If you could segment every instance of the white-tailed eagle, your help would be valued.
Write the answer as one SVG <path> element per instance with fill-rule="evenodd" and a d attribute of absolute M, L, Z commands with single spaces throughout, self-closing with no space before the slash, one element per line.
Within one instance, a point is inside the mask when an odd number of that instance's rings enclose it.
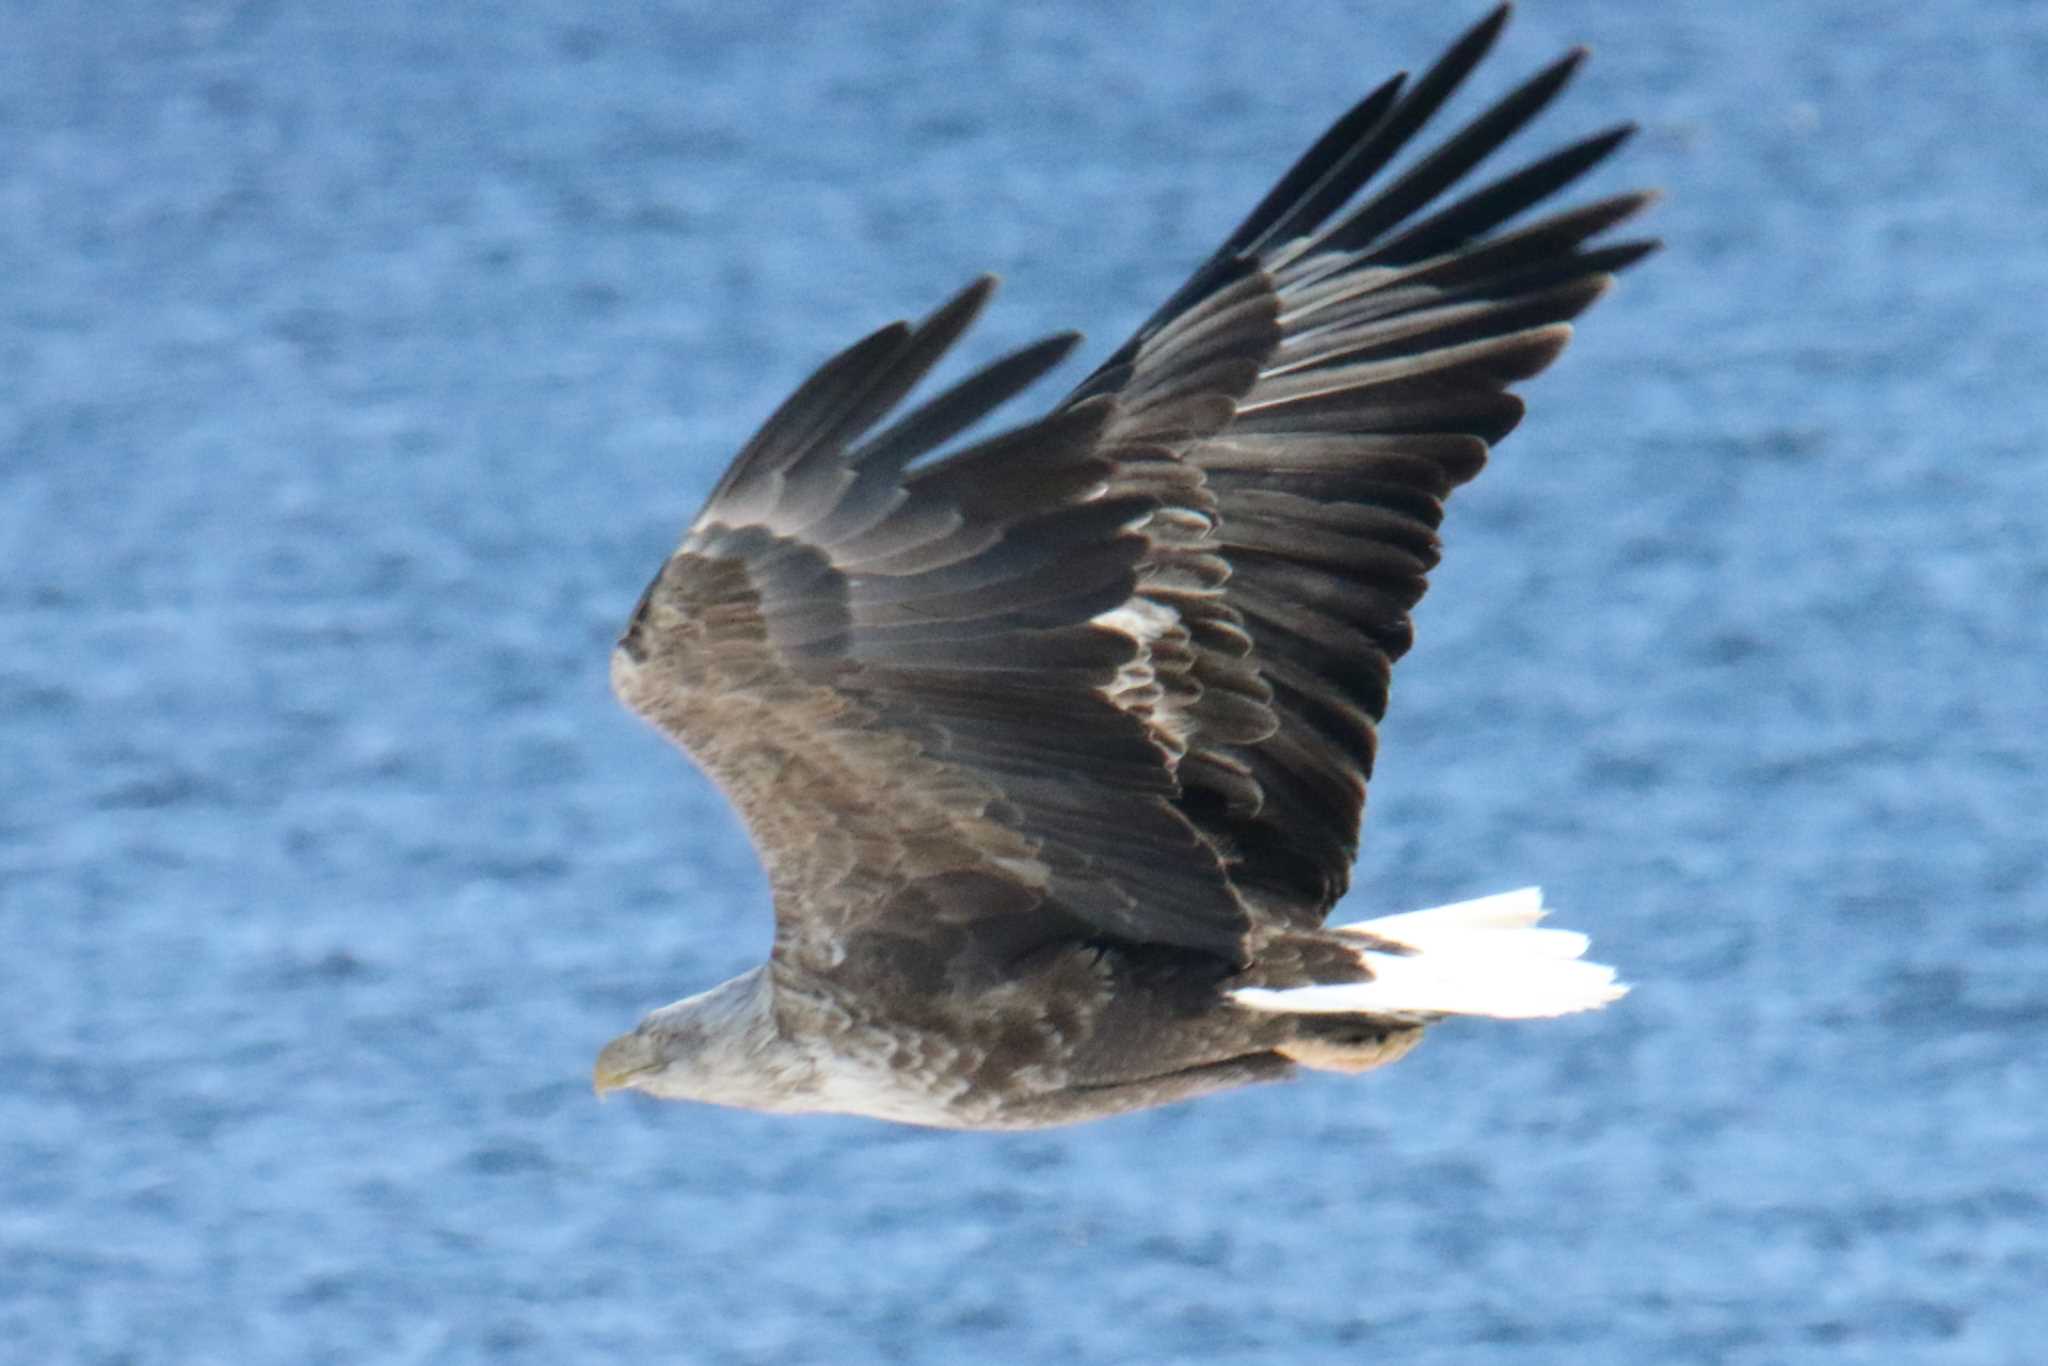
<path fill-rule="evenodd" d="M 1605 159 L 1632 131 L 1613 127 L 1449 201 L 1446 192 L 1554 98 L 1585 54 L 1570 52 L 1382 185 L 1373 182 L 1488 50 L 1508 15 L 1503 5 L 1414 82 L 1394 77 L 1337 120 L 1167 304 L 1045 417 L 947 455 L 933 454 L 1051 368 L 1078 340 L 1059 335 L 998 360 L 903 414 L 896 410 L 975 317 L 994 287 L 983 278 L 919 323 L 889 325 L 829 360 L 746 443 L 642 598 L 613 656 L 613 684 L 624 702 L 687 750 L 743 814 L 773 884 L 777 933 L 766 964 L 650 1015 L 598 1057 L 596 1085 L 771 1111 L 830 1111 L 973 1130 L 1080 1122 L 1314 1068 L 1356 1072 L 1396 1058 L 1443 1015 L 1537 1018 L 1598 1007 L 1622 994 L 1612 969 L 1583 960 L 1584 936 L 1544 927 L 1535 890 L 1325 929 L 1323 919 L 1347 886 L 1392 665 L 1408 648 L 1445 500 L 1523 416 L 1509 386 L 1546 368 L 1568 341 L 1569 324 L 1655 243 L 1596 240 L 1653 198 L 1629 193 L 1506 226 Z"/>

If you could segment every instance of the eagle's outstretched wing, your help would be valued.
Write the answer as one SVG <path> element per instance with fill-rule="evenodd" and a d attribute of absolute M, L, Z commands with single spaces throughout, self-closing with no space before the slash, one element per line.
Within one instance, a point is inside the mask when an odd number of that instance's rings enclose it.
<path fill-rule="evenodd" d="M 1504 5 L 1465 35 L 1412 86 L 1396 76 L 1355 106 L 1291 169 L 1210 260 L 1075 395 L 1113 394 L 1129 408 L 1206 394 L 1227 417 L 1176 449 L 1201 475 L 1218 524 L 1205 546 L 1230 566 L 1222 605 L 1250 640 L 1249 660 L 1272 695 L 1273 732 L 1251 744 L 1204 732 L 1177 770 L 1182 807 L 1225 856 L 1236 888 L 1260 912 L 1315 925 L 1347 887 L 1392 666 L 1413 641 L 1410 614 L 1440 553 L 1436 533 L 1449 490 L 1472 477 L 1524 412 L 1508 385 L 1544 370 L 1570 339 L 1569 321 L 1601 297 L 1618 271 L 1655 249 L 1655 242 L 1587 243 L 1655 200 L 1650 192 L 1617 195 L 1499 234 L 1500 227 L 1595 167 L 1634 132 L 1627 124 L 1579 141 L 1425 215 L 1436 199 L 1550 103 L 1586 56 L 1581 48 L 1542 70 L 1378 191 L 1345 210 L 1484 57 L 1510 12 Z"/>
<path fill-rule="evenodd" d="M 1583 141 L 1423 216 L 1434 200 L 1552 99 L 1582 54 L 1548 68 L 1376 193 L 1347 208 L 1485 53 L 1507 11 L 1477 26 L 1411 88 L 1392 80 L 1339 120 L 1160 313 L 1046 418 L 944 458 L 916 464 L 1048 370 L 1075 340 L 1055 337 L 992 365 L 877 431 L 970 321 L 993 287 L 981 280 L 920 324 L 888 326 L 828 362 L 748 442 L 644 597 L 613 659 L 620 697 L 687 748 L 739 806 L 776 885 L 779 957 L 830 968 L 854 933 L 900 939 L 902 954 L 938 962 L 967 941 L 1000 961 L 1063 935 L 1109 936 L 1241 958 L 1253 922 L 1318 923 L 1348 879 L 1391 663 L 1407 648 L 1446 493 L 1473 474 L 1523 410 L 1505 386 L 1542 370 L 1568 340 L 1567 323 L 1652 244 L 1586 245 L 1650 198 L 1623 195 L 1501 233 L 1502 225 L 1586 171 L 1624 140 L 1626 127 Z"/>

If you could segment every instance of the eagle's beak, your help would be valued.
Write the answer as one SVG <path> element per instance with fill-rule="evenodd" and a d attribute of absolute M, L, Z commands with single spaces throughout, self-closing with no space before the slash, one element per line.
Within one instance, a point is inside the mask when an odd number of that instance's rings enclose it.
<path fill-rule="evenodd" d="M 658 1069 L 661 1064 L 652 1041 L 648 1036 L 636 1032 L 620 1036 L 606 1045 L 597 1058 L 593 1073 L 594 1091 L 601 1097 L 610 1091 L 631 1088 L 638 1077 Z"/>

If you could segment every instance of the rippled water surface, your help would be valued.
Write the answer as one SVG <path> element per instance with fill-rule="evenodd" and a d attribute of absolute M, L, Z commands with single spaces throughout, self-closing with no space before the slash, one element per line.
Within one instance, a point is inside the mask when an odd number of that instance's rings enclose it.
<path fill-rule="evenodd" d="M 1328 119 L 1392 67 L 1426 61 L 1467 17 L 1431 4 L 1036 6 L 380 6 L 18 0 L 0 9 L 0 1346 L 20 1362 L 1007 1362 L 2010 1363 L 2031 1357 L 2048 1273 L 2048 830 L 2045 417 L 2048 11 L 2018 0 L 1658 6 L 1531 0 L 1480 85 L 1490 93 L 1578 40 L 1597 57 L 1532 148 L 1634 116 L 1644 133 L 1597 189 L 1660 183 L 1666 250 L 1597 310 L 1485 477 L 1461 497 L 1386 730 L 1354 915 L 1540 881 L 1639 987 L 1621 1009 L 1552 1024 L 1447 1026 L 1401 1067 L 1357 1081 L 1326 1077 L 1065 1132 L 990 1138 L 591 1099 L 593 1050 L 642 1011 L 757 960 L 768 939 L 765 884 L 717 794 L 607 696 L 605 652 L 640 588 L 738 441 L 828 350 L 993 268 L 1009 281 L 969 357 L 1075 325 L 1108 346 L 1156 303 Z"/>

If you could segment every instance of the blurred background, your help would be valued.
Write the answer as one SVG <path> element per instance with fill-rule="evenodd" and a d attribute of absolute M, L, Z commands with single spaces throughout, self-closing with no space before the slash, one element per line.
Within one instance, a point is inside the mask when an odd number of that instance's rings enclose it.
<path fill-rule="evenodd" d="M 2036 1352 L 2048 1256 L 2048 780 L 2043 774 L 2048 394 L 2048 12 L 2027 0 L 1642 6 L 1629 0 L 1529 0 L 1452 119 L 1580 41 L 1596 58 L 1506 166 L 1627 117 L 1643 133 L 1584 193 L 1664 186 L 1651 227 L 1670 243 L 1593 312 L 1487 473 L 1454 503 L 1416 649 L 1398 671 L 1351 917 L 1536 883 L 1638 988 L 1618 1009 L 1554 1023 L 1447 1025 L 1400 1067 L 1355 1081 L 1326 1076 L 1068 1131 L 984 1137 L 591 1098 L 594 1050 L 645 1011 L 758 961 L 769 941 L 768 895 L 743 834 L 708 784 L 608 697 L 606 652 L 642 587 L 739 441 L 829 351 L 993 268 L 1008 284 L 953 367 L 1073 325 L 1091 333 L 1071 383 L 1165 296 L 1332 117 L 1393 69 L 1424 65 L 1482 9 L 1433 3 L 478 6 L 7 0 L 0 10 L 0 1355 L 27 1362 L 1306 1362 L 2015 1363 Z"/>

